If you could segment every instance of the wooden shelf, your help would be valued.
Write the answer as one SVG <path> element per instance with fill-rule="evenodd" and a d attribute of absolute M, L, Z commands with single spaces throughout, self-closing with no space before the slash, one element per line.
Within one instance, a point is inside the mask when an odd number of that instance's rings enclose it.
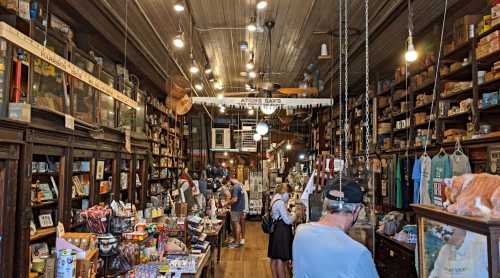
<path fill-rule="evenodd" d="M 466 55 L 468 56 L 471 49 L 471 41 L 469 40 L 465 42 L 464 42 L 459 45 L 455 47 L 455 49 L 449 52 L 444 54 L 443 59 L 444 61 L 448 60 L 452 60 L 459 61 L 463 60 L 464 56 Z"/>
<path fill-rule="evenodd" d="M 57 204 L 57 200 L 50 200 L 52 201 L 48 201 L 40 203 L 36 203 L 32 204 L 32 208 L 37 209 L 49 207 Z"/>
<path fill-rule="evenodd" d="M 60 175 L 59 174 L 58 172 L 34 172 L 33 171 L 32 176 L 52 176 L 56 177 Z"/>
<path fill-rule="evenodd" d="M 472 78 L 472 67 L 471 63 L 466 64 L 466 65 L 454 70 L 455 71 L 451 71 L 446 74 L 439 76 L 443 80 L 447 79 L 456 80 L 462 80 L 466 79 L 470 81 Z"/>
<path fill-rule="evenodd" d="M 449 99 L 453 97 L 463 96 L 464 95 L 468 93 L 470 93 L 472 98 L 472 87 L 468 87 L 470 88 L 462 89 L 464 90 L 454 92 L 450 94 L 445 95 L 441 95 L 441 98 L 444 99 Z"/>
<path fill-rule="evenodd" d="M 36 235 L 30 236 L 30 241 L 34 241 L 42 239 L 48 237 L 52 235 L 55 235 L 56 231 L 56 227 L 49 227 L 51 228 L 37 229 L 37 230 L 35 234 Z"/>

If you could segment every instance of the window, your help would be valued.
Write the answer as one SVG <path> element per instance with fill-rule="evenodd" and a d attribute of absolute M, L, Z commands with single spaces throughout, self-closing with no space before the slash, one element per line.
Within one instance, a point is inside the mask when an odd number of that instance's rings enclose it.
<path fill-rule="evenodd" d="M 224 146 L 224 130 L 220 129 L 219 129 L 215 131 L 215 139 L 216 143 L 214 143 L 218 146 L 222 146 L 220 145 Z"/>
<path fill-rule="evenodd" d="M 46 62 L 39 58 L 34 57 L 33 62 L 33 71 L 31 87 L 32 104 L 35 106 L 52 110 L 64 113 L 68 111 L 68 104 L 69 99 L 67 97 L 65 73 L 54 66 Z M 59 55 L 65 57 L 66 48 L 64 44 L 48 34 L 47 39 L 47 48 L 53 51 Z M 45 37 L 44 32 L 35 27 L 34 39 L 38 42 L 43 44 Z"/>
<path fill-rule="evenodd" d="M 115 121 L 114 102 L 113 98 L 103 93 L 100 93 L 99 116 L 101 125 L 112 128 L 116 127 L 115 126 Z M 114 87 L 114 80 L 113 76 L 105 72 L 102 72 L 101 80 L 105 83 L 113 87 Z"/>
<path fill-rule="evenodd" d="M 94 108 L 95 107 L 94 100 L 94 91 L 92 87 L 85 83 L 77 79 L 72 77 L 73 85 L 73 97 L 72 95 L 73 115 L 79 119 L 88 122 L 93 122 Z M 73 63 L 82 69 L 93 75 L 95 64 L 75 51 L 73 54 Z"/>

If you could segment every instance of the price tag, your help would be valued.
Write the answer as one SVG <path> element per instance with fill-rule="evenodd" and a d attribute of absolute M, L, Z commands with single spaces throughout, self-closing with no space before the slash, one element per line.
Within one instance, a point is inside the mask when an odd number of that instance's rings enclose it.
<path fill-rule="evenodd" d="M 70 116 L 72 115 L 65 114 L 65 127 L 69 129 L 74 130 L 74 117 Z"/>
<path fill-rule="evenodd" d="M 169 264 L 161 264 L 159 267 L 159 272 L 162 273 L 166 273 L 170 272 L 170 268 Z"/>

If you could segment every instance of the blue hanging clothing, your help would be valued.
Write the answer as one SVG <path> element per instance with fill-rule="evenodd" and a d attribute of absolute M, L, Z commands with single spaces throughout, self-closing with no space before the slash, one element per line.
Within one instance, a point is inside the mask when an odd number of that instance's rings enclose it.
<path fill-rule="evenodd" d="M 421 163 L 419 158 L 416 158 L 413 166 L 412 177 L 414 185 L 413 202 L 413 203 L 418 204 L 420 201 L 420 196 L 419 192 L 420 190 L 421 170 Z"/>

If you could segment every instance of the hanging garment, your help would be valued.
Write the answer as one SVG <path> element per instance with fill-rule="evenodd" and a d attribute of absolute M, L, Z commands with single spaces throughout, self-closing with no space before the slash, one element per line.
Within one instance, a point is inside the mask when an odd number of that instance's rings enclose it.
<path fill-rule="evenodd" d="M 464 174 L 471 173 L 471 168 L 468 156 L 462 153 L 455 153 L 451 155 L 450 154 L 450 159 L 452 171 L 452 176 L 459 176 Z"/>
<path fill-rule="evenodd" d="M 402 208 L 404 209 L 408 209 L 410 204 L 411 202 L 412 204 L 413 196 L 413 184 L 411 181 L 413 163 L 413 159 L 407 157 L 402 159 L 401 164 L 402 187 Z"/>
<path fill-rule="evenodd" d="M 402 178 L 401 167 L 401 161 L 400 157 L 397 158 L 396 167 L 396 184 L 395 182 L 396 188 L 396 208 L 401 209 L 403 206 Z"/>
<path fill-rule="evenodd" d="M 420 203 L 423 204 L 432 204 L 429 192 L 429 186 L 431 178 L 432 165 L 432 161 L 430 157 L 428 155 L 424 154 L 425 155 L 422 155 L 420 159 L 421 167 L 420 190 L 419 191 L 420 199 Z"/>
<path fill-rule="evenodd" d="M 451 178 L 452 174 L 450 159 L 448 154 L 436 154 L 432 159 L 432 164 L 431 177 L 428 190 L 431 201 L 431 203 L 437 205 L 442 206 L 442 197 L 438 196 L 437 192 L 440 192 L 441 184 L 445 178 Z"/>
<path fill-rule="evenodd" d="M 412 176 L 414 189 L 413 192 L 413 203 L 418 204 L 420 201 L 420 191 L 419 193 L 420 188 L 421 170 L 421 162 L 419 158 L 416 158 L 414 163 L 413 165 Z"/>

